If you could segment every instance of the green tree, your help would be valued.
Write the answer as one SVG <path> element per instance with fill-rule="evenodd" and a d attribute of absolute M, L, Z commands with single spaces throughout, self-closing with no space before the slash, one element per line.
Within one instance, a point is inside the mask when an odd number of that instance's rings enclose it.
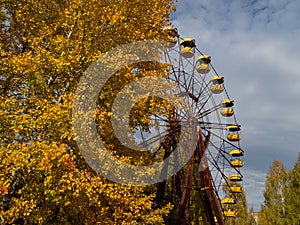
<path fill-rule="evenodd" d="M 255 208 L 251 207 L 248 214 L 248 219 L 247 224 L 254 225 L 256 225 L 257 224 L 254 216 L 255 212 L 254 214 L 254 209 Z"/>
<path fill-rule="evenodd" d="M 286 224 L 285 200 L 284 191 L 286 185 L 288 181 L 288 173 L 284 165 L 279 160 L 275 160 L 270 168 L 269 174 L 268 174 L 265 186 L 264 196 L 265 200 L 259 213 L 259 224 L 263 225 Z"/>
<path fill-rule="evenodd" d="M 283 193 L 284 195 L 285 203 L 284 208 L 285 206 L 285 212 L 286 224 L 298 224 L 300 220 L 300 213 L 299 215 L 300 209 L 300 198 L 299 200 L 300 192 L 300 162 L 296 163 L 293 169 L 289 172 L 288 177 L 288 182 L 285 188 Z"/>
<path fill-rule="evenodd" d="M 170 212 L 171 206 L 167 204 L 163 207 L 153 210 L 154 188 L 131 187 L 112 183 L 97 175 L 82 158 L 75 141 L 71 121 L 73 97 L 79 80 L 88 66 L 105 52 L 117 46 L 131 42 L 148 39 L 163 40 L 169 38 L 162 32 L 169 19 L 170 11 L 175 9 L 172 1 L 168 0 L 155 1 L 151 0 L 93 0 L 89 1 L 79 0 L 5 0 L 1 3 L 0 60 L 0 217 L 1 224 L 164 224 L 163 217 Z M 96 115 L 98 121 L 107 115 L 103 110 Z M 119 74 L 119 78 L 129 74 L 130 67 Z M 99 97 L 99 108 L 105 94 L 105 90 Z M 108 87 L 106 92 L 110 94 L 106 99 L 113 95 Z M 112 149 L 116 149 L 115 143 L 111 142 Z M 106 126 L 98 122 L 98 126 Z"/>

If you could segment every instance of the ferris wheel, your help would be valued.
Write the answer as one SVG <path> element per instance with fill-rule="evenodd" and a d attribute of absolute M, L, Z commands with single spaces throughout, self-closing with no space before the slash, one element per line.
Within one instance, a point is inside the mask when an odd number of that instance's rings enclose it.
<path fill-rule="evenodd" d="M 165 30 L 170 38 L 168 50 L 164 51 L 160 63 L 168 65 L 166 80 L 171 83 L 175 84 L 177 88 L 176 94 L 184 98 L 188 102 L 189 112 L 184 110 L 172 111 L 172 116 L 162 115 L 152 113 L 152 127 L 148 131 L 136 129 L 136 132 L 141 140 L 140 145 L 146 147 L 151 145 L 151 154 L 158 159 L 166 159 L 178 144 L 178 137 L 183 135 L 180 124 L 186 123 L 192 113 L 196 126 L 194 130 L 197 136 L 194 147 L 194 152 L 187 165 L 166 181 L 157 184 L 157 192 L 156 201 L 158 205 L 162 204 L 163 199 L 168 198 L 173 204 L 178 206 L 176 210 L 178 224 L 191 224 L 191 221 L 200 220 L 206 221 L 206 224 L 225 224 L 225 219 L 235 217 L 237 213 L 231 206 L 237 202 L 239 194 L 243 192 L 242 184 L 243 176 L 240 169 L 244 164 L 243 160 L 244 152 L 240 146 L 241 132 L 234 111 L 234 101 L 229 97 L 224 84 L 225 79 L 212 67 L 211 57 L 202 53 L 197 47 L 194 39 L 180 37 L 176 28 L 166 26 Z M 199 208 L 198 213 L 186 213 L 189 207 Z M 171 190 L 171 194 L 167 194 L 167 189 Z"/>

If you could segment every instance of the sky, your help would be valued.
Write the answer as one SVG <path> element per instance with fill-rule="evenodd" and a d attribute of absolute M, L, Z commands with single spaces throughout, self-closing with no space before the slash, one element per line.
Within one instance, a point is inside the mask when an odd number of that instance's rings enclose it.
<path fill-rule="evenodd" d="M 197 46 L 203 53 L 211 56 L 213 65 L 221 76 L 225 76 L 225 86 L 230 96 L 235 102 L 234 110 L 242 130 L 242 137 L 241 144 L 245 152 L 245 166 L 242 171 L 244 176 L 243 184 L 246 191 L 248 204 L 258 211 L 264 199 L 263 195 L 265 180 L 273 160 L 281 160 L 288 169 L 292 169 L 300 151 L 300 14 L 300 0 L 179 0 L 176 12 L 172 14 L 172 24 L 178 28 L 181 37 L 189 37 L 195 39 Z"/>

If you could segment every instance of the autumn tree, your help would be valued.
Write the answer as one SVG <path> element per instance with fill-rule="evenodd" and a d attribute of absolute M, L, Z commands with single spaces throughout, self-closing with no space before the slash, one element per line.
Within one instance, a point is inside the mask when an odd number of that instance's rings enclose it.
<path fill-rule="evenodd" d="M 288 177 L 288 181 L 286 186 L 284 189 L 283 193 L 285 202 L 284 201 L 285 217 L 286 224 L 295 224 L 299 223 L 300 219 L 300 213 L 299 215 L 300 207 L 300 202 L 299 198 L 300 194 L 300 162 L 298 158 L 298 162 L 295 165 L 293 169 L 289 172 Z"/>
<path fill-rule="evenodd" d="M 44 0 L 40 1 L 28 0 L 3 0 L 1 4 L 0 17 L 1 21 L 0 46 L 0 174 L 0 224 L 164 224 L 163 218 L 172 209 L 169 204 L 153 210 L 154 187 L 131 187 L 113 183 L 96 174 L 85 161 L 81 155 L 75 140 L 72 128 L 72 108 L 74 93 L 80 79 L 89 65 L 104 53 L 120 45 L 145 39 L 166 40 L 166 36 L 161 30 L 168 22 L 170 11 L 175 9 L 173 2 L 168 0 L 153 1 L 147 0 L 93 0 L 89 1 L 77 0 Z M 103 100 L 109 100 L 114 94 L 108 89 L 100 94 L 98 104 L 101 109 Z M 125 74 L 132 77 L 130 67 L 116 75 L 114 79 L 124 78 Z M 105 126 L 100 120 L 107 115 L 104 110 L 97 113 L 98 127 Z M 116 143 L 111 142 L 110 148 L 114 149 Z M 107 141 L 114 139 L 106 136 Z"/>
<path fill-rule="evenodd" d="M 264 196 L 265 200 L 259 213 L 259 224 L 265 225 L 272 224 L 287 224 L 285 219 L 286 215 L 285 208 L 285 201 L 284 190 L 286 186 L 288 178 L 288 173 L 284 165 L 279 160 L 275 160 L 272 165 L 268 174 L 265 186 Z"/>
<path fill-rule="evenodd" d="M 270 174 L 267 179 L 266 186 L 266 190 L 264 194 L 265 198 L 265 203 L 259 213 L 259 218 L 260 224 L 298 224 L 300 218 L 298 212 L 300 208 L 300 204 L 298 199 L 299 191 L 299 184 L 300 172 L 299 159 L 291 171 L 286 171 L 282 163 L 276 160 L 271 167 Z"/>

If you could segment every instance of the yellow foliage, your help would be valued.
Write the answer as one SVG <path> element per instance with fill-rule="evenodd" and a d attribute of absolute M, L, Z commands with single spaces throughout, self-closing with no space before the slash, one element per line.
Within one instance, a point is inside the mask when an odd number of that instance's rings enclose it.
<path fill-rule="evenodd" d="M 106 51 L 123 44 L 146 39 L 163 40 L 168 39 L 162 31 L 163 26 L 168 24 L 169 12 L 175 9 L 172 1 L 168 0 L 155 1 L 151 0 L 92 0 L 88 1 L 82 0 L 13 0 L 9 1 L 1 1 L 0 72 L 0 221 L 6 224 L 24 223 L 31 224 L 163 224 L 163 216 L 169 213 L 172 207 L 168 205 L 159 209 L 153 209 L 153 188 L 148 187 L 146 193 L 145 188 L 125 186 L 109 182 L 92 171 L 79 152 L 75 141 L 71 122 L 73 97 L 79 80 L 88 66 Z M 97 119 L 101 121 L 110 116 L 109 112 L 97 113 Z M 105 95 L 106 100 L 115 95 L 112 91 L 104 92 L 100 99 Z M 109 142 L 112 152 L 117 145 L 113 142 Z M 169 107 L 167 103 L 162 103 L 161 108 Z M 122 74 L 129 81 L 133 77 Z M 123 157 L 122 160 L 130 161 L 129 157 Z M 144 119 L 145 125 L 148 121 L 146 115 Z M 108 132 L 106 139 L 111 140 Z M 141 118 L 137 113 L 135 118 Z"/>

